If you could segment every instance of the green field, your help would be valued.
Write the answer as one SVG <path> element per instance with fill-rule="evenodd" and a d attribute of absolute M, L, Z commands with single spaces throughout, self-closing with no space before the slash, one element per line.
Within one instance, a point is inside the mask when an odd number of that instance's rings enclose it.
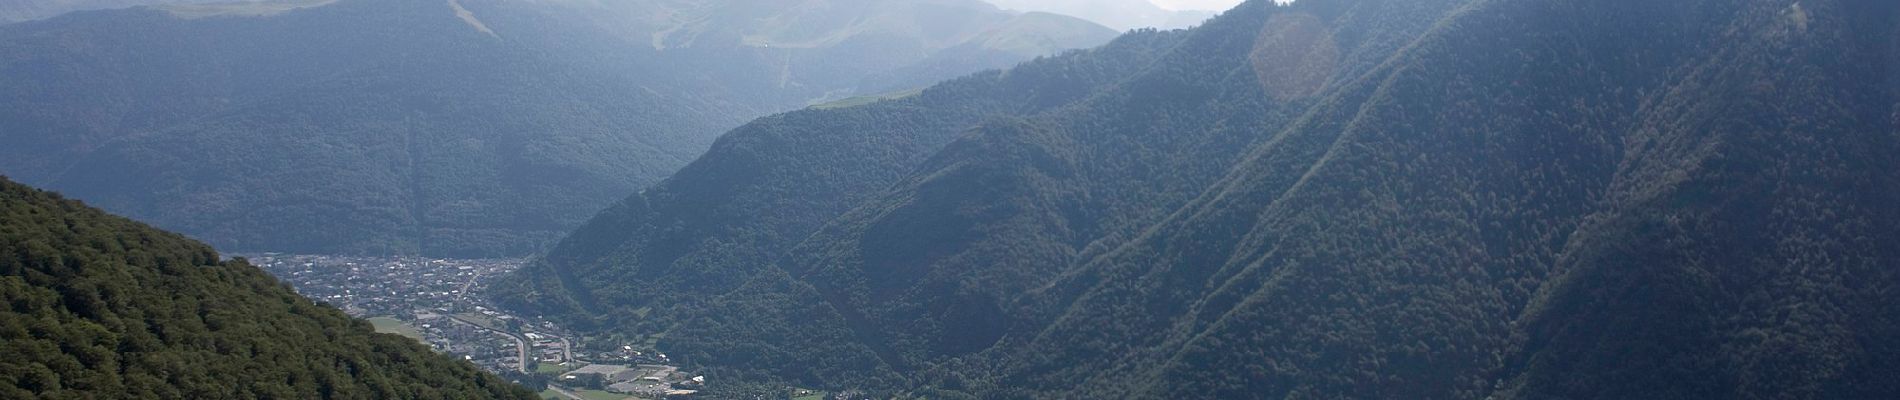
<path fill-rule="evenodd" d="M 900 99 L 913 96 L 922 93 L 922 89 L 915 89 L 876 95 L 856 96 L 818 104 L 812 105 L 811 108 L 820 110 L 852 107 L 856 106 L 869 104 L 884 100 L 889 100 Z"/>
<path fill-rule="evenodd" d="M 418 341 L 423 341 L 424 339 L 419 330 L 409 324 L 392 317 L 382 316 L 367 319 L 374 327 L 377 332 L 398 334 L 402 336 L 409 337 Z"/>
<path fill-rule="evenodd" d="M 586 400 L 611 400 L 642 399 L 641 397 L 618 394 L 604 391 L 603 390 L 569 390 L 573 393 Z M 539 397 L 543 399 L 564 400 L 571 400 L 571 398 L 563 395 L 551 388 L 550 388 L 539 393 Z"/>
<path fill-rule="evenodd" d="M 538 374 L 557 375 L 564 373 L 570 370 L 570 368 L 561 365 L 557 363 L 538 363 L 534 372 Z"/>
<path fill-rule="evenodd" d="M 571 392 L 579 395 L 583 398 L 589 400 L 612 400 L 637 399 L 639 398 L 626 395 L 612 393 L 604 391 L 594 390 L 576 390 Z"/>
<path fill-rule="evenodd" d="M 793 397 L 792 400 L 824 400 L 829 396 L 829 392 L 819 391 L 813 391 L 811 394 L 804 396 Z"/>

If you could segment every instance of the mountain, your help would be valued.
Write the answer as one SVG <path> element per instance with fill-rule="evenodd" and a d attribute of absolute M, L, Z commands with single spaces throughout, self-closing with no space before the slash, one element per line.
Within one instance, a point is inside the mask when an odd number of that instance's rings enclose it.
<path fill-rule="evenodd" d="M 534 394 L 466 363 L 438 354 L 408 338 L 374 332 L 372 326 L 330 307 L 315 304 L 242 259 L 223 261 L 209 246 L 97 210 L 75 201 L 0 179 L 0 261 L 0 298 L 8 307 L 0 310 L 0 347 L 8 356 L 0 360 L 0 397 L 16 399 L 51 398 L 403 398 L 532 399 Z"/>
<path fill-rule="evenodd" d="M 156 5 L 175 5 L 222 2 L 228 2 L 232 0 L 12 0 L 0 5 L 0 24 L 49 18 L 62 14 L 75 11 L 97 10 Z"/>
<path fill-rule="evenodd" d="M 234 251 L 519 256 L 542 249 L 613 201 L 668 175 L 705 150 L 717 135 L 755 117 L 851 96 L 912 89 L 956 75 L 1005 66 L 1067 48 L 1092 46 L 1112 38 L 1113 31 L 1074 18 L 1005 12 L 976 0 L 637 2 L 478 0 L 290 0 L 273 2 L 178 5 L 75 13 L 0 28 L 0 172 Z M 953 53 L 959 64 L 935 59 Z"/>
<path fill-rule="evenodd" d="M 659 349 L 730 385 L 724 395 L 760 394 L 790 385 L 934 398 L 1888 398 L 1900 396 L 1899 286 L 1900 176 L 1900 9 L 1896 3 L 1843 0 L 1604 2 L 1572 0 L 1302 0 L 1285 6 L 1255 0 L 1186 31 L 1136 31 L 1099 48 L 945 82 L 913 96 L 767 117 L 732 131 L 682 171 L 594 218 L 500 290 L 507 307 L 548 314 L 607 339 L 658 338 Z"/>
<path fill-rule="evenodd" d="M 1160 7 L 1148 0 L 987 0 L 1005 9 L 1047 12 L 1073 16 L 1121 30 L 1144 28 L 1177 29 L 1196 25 L 1214 16 L 1214 12 L 1198 10 L 1171 10 Z"/>

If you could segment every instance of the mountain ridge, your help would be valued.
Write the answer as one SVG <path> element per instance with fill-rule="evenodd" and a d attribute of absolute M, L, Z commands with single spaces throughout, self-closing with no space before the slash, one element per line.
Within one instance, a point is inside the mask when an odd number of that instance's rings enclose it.
<path fill-rule="evenodd" d="M 1900 390 L 1874 376 L 1891 372 L 1894 277 L 1885 238 L 1898 237 L 1889 203 L 1900 187 L 1886 172 L 1897 144 L 1894 28 L 1900 7 L 1851 1 L 1693 1 L 1646 4 L 1546 0 L 1342 1 L 1304 0 L 1285 5 L 1253 0 L 1191 31 L 1133 33 L 1104 48 L 1011 69 L 1002 76 L 1097 65 L 1109 73 L 1048 108 L 959 118 L 955 137 L 895 155 L 924 162 L 892 164 L 802 155 L 822 145 L 790 140 L 759 145 L 781 155 L 733 163 L 734 148 L 716 148 L 686 171 L 640 196 L 689 204 L 750 196 L 781 198 L 751 210 L 702 209 L 703 219 L 670 219 L 667 209 L 626 209 L 576 232 L 501 294 L 508 307 L 545 311 L 598 332 L 667 332 L 659 348 L 724 378 L 939 398 L 1396 397 L 1471 398 L 1728 397 L 1884 397 Z M 867 133 L 844 115 L 891 110 L 899 100 L 756 121 L 722 140 L 778 129 L 902 142 L 921 132 L 900 123 Z M 849 183 L 850 199 L 790 190 L 769 175 L 734 186 L 725 169 L 808 171 L 780 175 Z M 741 228 L 673 242 L 658 231 L 697 229 L 703 220 Z M 1046 94 L 1043 87 L 1025 86 L 950 104 L 976 104 Z M 802 200 L 827 206 L 790 212 L 775 206 Z M 955 80 L 924 92 L 943 95 L 960 86 Z M 831 177 L 849 167 L 869 167 L 863 175 Z M 634 306 L 654 311 L 635 318 L 617 310 Z M 1117 62 L 1118 51 L 1152 56 Z"/>
<path fill-rule="evenodd" d="M 1178 29 L 1196 25 L 1216 15 L 1219 10 L 1176 10 L 1164 8 L 1148 0 L 1039 0 L 1035 1 L 1015 0 L 986 0 L 1002 8 L 1017 10 L 1050 12 L 1071 15 L 1122 30 L 1149 28 L 1164 29 Z"/>
<path fill-rule="evenodd" d="M 1114 32 L 1077 19 L 1009 14 L 972 0 L 887 1 L 859 13 L 869 20 L 906 21 L 940 3 L 969 23 L 935 31 L 861 30 L 849 21 L 816 18 L 810 29 L 839 31 L 839 44 L 804 48 L 749 46 L 739 34 L 769 27 L 741 19 L 707 34 L 694 45 L 663 50 L 649 49 L 641 12 L 671 3 L 528 2 L 500 0 L 340 0 L 319 5 L 260 13 L 248 11 L 259 4 L 153 7 L 77 13 L 58 18 L 0 26 L 0 70 L 8 71 L 0 98 L 12 105 L 0 121 L 0 168 L 25 182 L 53 188 L 111 210 L 194 235 L 228 250 L 517 257 L 539 251 L 607 204 L 674 171 L 712 144 L 714 136 L 751 118 L 845 96 L 911 89 L 943 78 L 1008 65 L 1067 47 L 1083 47 L 1106 41 Z M 772 2 L 793 13 L 799 4 Z"/>

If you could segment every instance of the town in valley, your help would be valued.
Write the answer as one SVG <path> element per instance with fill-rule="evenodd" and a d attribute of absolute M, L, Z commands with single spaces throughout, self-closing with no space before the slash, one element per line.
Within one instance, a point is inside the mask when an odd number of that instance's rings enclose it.
<path fill-rule="evenodd" d="M 364 257 L 269 254 L 239 255 L 293 286 L 300 294 L 370 321 L 378 331 L 410 337 L 430 346 L 433 350 L 462 358 L 480 367 L 543 390 L 544 398 L 584 400 L 690 398 L 707 386 L 705 377 L 681 371 L 668 356 L 652 348 L 653 343 L 592 343 L 553 322 L 534 316 L 517 315 L 495 308 L 482 293 L 488 285 L 524 264 L 522 259 L 485 259 L 461 260 L 402 257 Z M 805 398 L 820 392 L 792 389 L 794 398 Z"/>

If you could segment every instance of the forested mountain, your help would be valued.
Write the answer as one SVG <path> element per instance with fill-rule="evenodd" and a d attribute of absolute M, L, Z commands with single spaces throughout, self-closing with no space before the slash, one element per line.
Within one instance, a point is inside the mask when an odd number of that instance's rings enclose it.
<path fill-rule="evenodd" d="M 514 308 L 550 313 L 605 338 L 664 333 L 659 349 L 708 370 L 709 379 L 883 391 L 932 398 L 1894 398 L 1900 388 L 1900 249 L 1900 101 L 1900 3 L 1845 0 L 1695 0 L 1652 2 L 1560 0 L 1302 0 L 1285 5 L 1256 0 L 1187 32 L 1134 31 L 1103 47 L 946 82 L 915 96 L 850 107 L 794 112 L 757 120 L 722 137 L 710 152 L 670 178 L 600 214 L 519 275 L 501 299 Z"/>
<path fill-rule="evenodd" d="M 914 89 L 935 81 L 1109 40 L 1115 32 L 1075 18 L 1005 12 L 978 0 L 826 1 L 763 1 L 283 0 L 83 12 L 0 26 L 0 172 L 193 237 L 227 250 L 476 256 L 521 255 L 543 248 L 608 204 L 667 175 L 704 151 L 718 134 L 758 116 L 849 96 Z"/>
<path fill-rule="evenodd" d="M 143 398 L 148 399 L 338 399 L 381 398 L 443 399 L 534 398 L 532 393 L 466 363 L 440 355 L 408 338 L 374 332 L 371 325 L 310 301 L 243 260 L 224 261 L 206 245 L 0 178 L 0 304 L 0 374 L 0 397 L 11 399 Z"/>

